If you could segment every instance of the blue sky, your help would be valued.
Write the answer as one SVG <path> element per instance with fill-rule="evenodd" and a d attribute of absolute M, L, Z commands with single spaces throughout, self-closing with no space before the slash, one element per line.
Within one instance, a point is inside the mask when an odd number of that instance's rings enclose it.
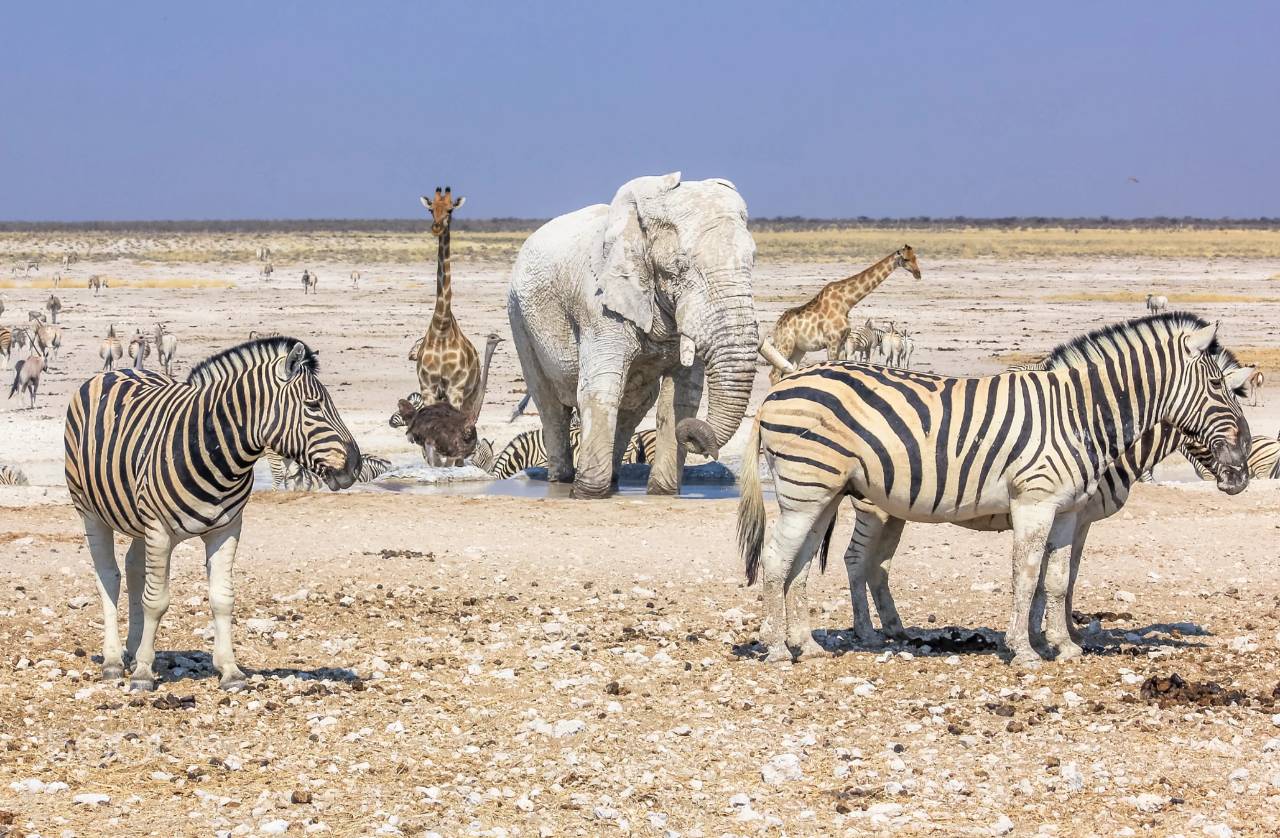
<path fill-rule="evenodd" d="M 468 197 L 467 215 L 544 217 L 610 198 L 618 184 L 633 176 L 681 169 L 687 177 L 725 176 L 737 182 L 754 216 L 1073 215 L 1280 216 L 1280 4 L 1159 2 L 989 3 L 533 2 L 351 2 L 85 3 L 44 0 L 5 6 L 6 42 L 0 53 L 0 220 L 417 217 L 417 195 L 446 182 Z"/>

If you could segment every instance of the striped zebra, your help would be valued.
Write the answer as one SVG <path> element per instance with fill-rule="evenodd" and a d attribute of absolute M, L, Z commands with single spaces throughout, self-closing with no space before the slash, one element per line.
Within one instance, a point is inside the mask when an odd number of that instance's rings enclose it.
<path fill-rule="evenodd" d="M 870 363 L 872 352 L 880 348 L 886 331 L 875 328 L 872 319 L 868 318 L 863 325 L 855 328 L 850 323 L 850 330 L 846 344 L 846 358 L 854 358 L 861 355 L 861 363 Z"/>
<path fill-rule="evenodd" d="M 1252 437 L 1252 446 L 1247 459 L 1247 466 L 1251 478 L 1268 479 L 1280 478 L 1280 439 L 1260 435 Z M 1205 464 L 1206 453 L 1202 447 L 1187 439 L 1178 449 L 1191 464 L 1201 479 L 1215 479 L 1216 475 L 1212 469 Z"/>
<path fill-rule="evenodd" d="M 285 457 L 272 449 L 268 448 L 265 453 L 272 476 L 273 490 L 318 491 L 323 487 L 323 481 L 320 475 L 307 469 L 295 459 Z M 370 483 L 391 469 L 391 463 L 387 459 L 371 455 L 362 455 L 359 467 L 356 472 L 354 483 Z"/>
<path fill-rule="evenodd" d="M 182 383 L 160 373 L 131 369 L 97 374 L 81 385 L 68 406 L 65 433 L 65 478 L 73 502 L 82 517 L 97 576 L 104 614 L 103 679 L 122 679 L 125 667 L 116 623 L 120 573 L 115 559 L 113 532 L 133 537 L 125 562 L 129 600 L 129 632 L 125 649 L 137 662 L 129 685 L 134 689 L 154 689 L 155 633 L 169 603 L 168 576 L 171 552 L 177 543 L 197 535 L 204 541 L 215 632 L 213 661 L 225 690 L 243 686 L 246 679 L 236 663 L 231 643 L 232 566 L 252 485 L 254 465 L 268 447 L 302 461 L 334 490 L 352 485 L 360 452 L 317 374 L 317 356 L 305 344 L 289 337 L 243 343 L 200 362 Z"/>
<path fill-rule="evenodd" d="M 29 485 L 29 480 L 23 471 L 16 466 L 0 464 L 0 486 L 25 486 Z"/>
<path fill-rule="evenodd" d="M 1115 461 L 1150 429 L 1162 422 L 1205 441 L 1218 466 L 1219 488 L 1233 494 L 1247 486 L 1248 427 L 1235 395 L 1217 364 L 1216 326 L 1186 313 L 1173 313 L 1132 320 L 1083 335 L 1055 351 L 1066 365 L 1040 372 L 1020 372 L 965 379 L 845 363 L 826 363 L 788 376 L 771 389 L 758 412 L 744 454 L 737 533 L 749 583 L 753 583 L 763 567 L 767 661 L 790 661 L 793 647 L 802 656 L 824 653 L 811 636 L 805 588 L 810 561 L 820 548 L 825 553 L 838 503 L 846 493 L 883 511 L 888 518 L 936 523 L 1008 515 L 1014 532 L 1012 614 L 1005 641 L 1016 665 L 1038 665 L 1029 630 L 1031 603 L 1041 568 L 1045 568 L 1047 639 L 1062 660 L 1080 655 L 1081 649 L 1071 638 L 1064 609 L 1069 581 L 1068 547 L 1079 515 Z M 767 548 L 759 462 L 762 445 L 773 472 L 781 512 Z M 886 526 L 880 536 L 893 542 L 893 531 Z"/>
<path fill-rule="evenodd" d="M 0 355 L 4 356 L 6 360 L 6 367 L 11 354 L 14 336 L 12 331 L 8 327 L 0 326 Z"/>
<path fill-rule="evenodd" d="M 876 643 L 880 638 L 871 625 L 865 590 L 869 584 L 884 635 L 897 640 L 908 639 L 888 588 L 888 569 L 902 531 L 902 520 L 893 519 L 874 506 L 855 500 L 856 524 L 844 558 L 849 581 L 855 636 L 864 643 Z M 1071 537 L 1070 574 L 1064 606 L 1071 638 L 1078 644 L 1082 639 L 1069 618 L 1073 607 L 1073 593 L 1090 526 L 1114 515 L 1125 505 L 1135 482 L 1150 482 L 1150 470 L 1181 446 L 1186 447 L 1187 438 L 1166 423 L 1158 423 L 1139 437 L 1104 473 L 1086 506 L 1078 514 L 1075 531 Z M 1243 367 L 1229 350 L 1218 348 L 1215 361 L 1238 400 L 1244 397 L 1243 382 L 1253 368 Z M 1012 530 L 1011 516 L 1006 514 L 955 522 L 960 526 L 981 532 Z M 1043 584 L 1038 584 L 1029 619 L 1032 630 L 1039 630 L 1045 607 Z M 1205 468 L 1212 477 L 1215 465 L 1211 453 L 1197 446 L 1195 451 L 1185 452 L 1194 465 Z M 1079 356 L 1054 352 L 1035 366 L 1038 371 L 1081 360 Z M 1250 460 L 1257 455 L 1256 437 Z"/>
<path fill-rule="evenodd" d="M 481 440 L 470 459 L 472 464 L 487 472 L 497 479 L 506 479 L 530 468 L 547 468 L 548 461 L 541 429 L 533 429 L 517 435 L 495 456 L 490 440 Z M 656 455 L 658 442 L 656 429 L 644 429 L 636 432 L 629 442 L 622 459 L 623 464 L 652 463 Z M 581 436 L 581 427 L 576 425 L 570 428 L 569 439 L 571 452 L 576 462 Z"/>

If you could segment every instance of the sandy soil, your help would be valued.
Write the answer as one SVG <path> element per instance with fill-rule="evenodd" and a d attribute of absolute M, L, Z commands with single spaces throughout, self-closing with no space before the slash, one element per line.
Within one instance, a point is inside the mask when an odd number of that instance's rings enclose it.
<path fill-rule="evenodd" d="M 188 544 L 175 555 L 173 605 L 161 630 L 161 690 L 141 697 L 96 682 L 101 619 L 82 533 L 59 485 L 62 412 L 71 389 L 98 367 L 97 345 L 109 321 L 129 330 L 163 319 L 180 338 L 180 368 L 258 328 L 296 334 L 321 350 L 324 377 L 363 448 L 411 465 L 418 456 L 385 421 L 397 397 L 415 385 L 407 351 L 432 309 L 430 273 L 412 265 L 365 265 L 361 291 L 348 289 L 349 264 L 319 264 L 320 295 L 303 298 L 294 266 L 277 264 L 276 281 L 264 286 L 246 265 L 76 264 L 63 290 L 64 349 L 33 411 L 0 402 L 0 461 L 21 464 L 37 488 L 0 491 L 0 834 L 265 834 L 328 830 L 335 834 L 877 834 L 1270 834 L 1280 813 L 1279 584 L 1273 566 L 1280 542 L 1280 487 L 1262 480 L 1234 499 L 1198 482 L 1141 487 L 1122 516 L 1094 527 L 1076 605 L 1093 628 L 1094 655 L 1027 675 L 1010 669 L 990 650 L 1008 611 L 1008 538 L 945 527 L 909 527 L 893 573 L 903 618 L 932 644 L 854 649 L 840 563 L 811 587 L 820 637 L 837 657 L 778 669 L 757 662 L 758 591 L 744 588 L 733 544 L 734 502 L 622 497 L 599 503 L 462 494 L 262 494 L 250 503 L 238 567 L 237 650 L 257 678 L 251 692 L 222 695 L 208 666 L 211 632 L 198 551 Z M 923 281 L 899 274 L 864 302 L 869 317 L 905 319 L 918 335 L 917 365 L 950 373 L 995 371 L 1007 352 L 1036 353 L 1087 327 L 1141 312 L 1140 303 L 1051 302 L 1055 294 L 1162 289 L 1276 297 L 1275 266 L 1252 261 L 1159 260 L 931 261 L 922 253 Z M 505 326 L 505 265 L 457 264 L 457 315 L 474 342 Z M 762 322 L 854 266 L 763 263 L 756 288 Z M 1231 346 L 1276 347 L 1280 307 L 1271 302 L 1201 304 Z M 537 420 L 504 421 L 523 389 L 510 343 L 499 350 L 482 430 L 500 442 Z M 96 299 L 81 286 L 91 271 L 139 278 L 198 277 L 238 282 L 228 289 L 110 289 Z M 1243 695 L 1201 693 L 1202 706 L 1181 702 L 1178 691 L 1143 695 L 1146 678 L 1173 675 Z M 11 325 L 50 292 L 9 288 L 2 322 Z M 1277 399 L 1248 413 L 1257 433 L 1275 433 L 1280 413 Z"/>

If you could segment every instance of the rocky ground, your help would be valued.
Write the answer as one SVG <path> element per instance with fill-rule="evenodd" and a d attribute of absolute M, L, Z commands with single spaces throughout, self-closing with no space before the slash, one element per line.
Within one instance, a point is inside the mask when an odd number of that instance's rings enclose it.
<path fill-rule="evenodd" d="M 758 661 L 759 591 L 745 588 L 733 541 L 734 501 L 621 497 L 591 504 L 550 497 L 534 482 L 524 498 L 496 497 L 480 482 L 445 496 L 402 493 L 261 494 L 250 504 L 237 570 L 237 653 L 255 677 L 250 691 L 224 696 L 210 670 L 211 631 L 199 552 L 188 544 L 175 553 L 173 604 L 160 633 L 161 689 L 139 696 L 97 682 L 102 620 L 83 534 L 60 484 L 62 415 L 69 392 L 98 367 L 97 343 L 111 321 L 124 332 L 164 319 L 181 340 L 179 369 L 259 328 L 301 335 L 322 352 L 323 376 L 363 448 L 409 466 L 419 455 L 385 422 L 397 396 L 415 386 L 407 351 L 431 312 L 430 275 L 417 264 L 364 265 L 361 290 L 347 288 L 350 263 L 319 263 L 320 295 L 303 297 L 291 263 L 265 285 L 244 265 L 116 260 L 75 265 L 63 297 L 64 348 L 33 411 L 0 401 L 0 461 L 22 465 L 36 487 L 0 490 L 0 835 L 419 834 L 462 835 L 733 834 L 1273 834 L 1280 819 L 1280 582 L 1273 567 L 1280 543 L 1280 487 L 1262 480 L 1232 499 L 1199 482 L 1140 487 L 1122 516 L 1094 527 L 1076 602 L 1094 653 L 1029 674 L 1010 669 L 994 651 L 1009 610 L 1009 538 L 942 526 L 909 528 L 892 573 L 900 607 L 918 642 L 882 648 L 854 648 L 840 562 L 810 585 L 819 635 L 834 657 L 775 669 Z M 1275 357 L 1280 288 L 1263 260 L 1145 259 L 930 260 L 922 250 L 923 281 L 899 274 L 863 303 L 868 317 L 906 320 L 918 337 L 917 366 L 952 373 L 987 373 L 1096 324 L 1140 313 L 1143 290 L 1220 296 L 1190 307 L 1223 321 L 1223 339 L 1260 357 Z M 504 333 L 506 264 L 455 262 L 458 318 L 477 345 L 491 329 Z M 858 265 L 762 262 L 756 276 L 762 322 Z M 511 344 L 500 349 L 481 431 L 500 443 L 537 420 L 505 421 L 523 388 Z M 50 290 L 9 287 L 2 322 L 12 326 Z M 96 299 L 82 285 L 91 270 L 160 287 L 115 285 Z M 1258 434 L 1280 427 L 1280 401 L 1274 398 L 1248 415 Z M 1172 464 L 1162 476 L 1183 479 L 1186 465 Z"/>

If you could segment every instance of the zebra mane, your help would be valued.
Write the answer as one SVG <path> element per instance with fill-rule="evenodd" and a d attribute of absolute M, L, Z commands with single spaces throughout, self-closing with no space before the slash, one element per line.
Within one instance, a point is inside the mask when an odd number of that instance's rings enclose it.
<path fill-rule="evenodd" d="M 210 356 L 192 367 L 187 378 L 187 384 L 207 384 L 255 365 L 281 357 L 286 357 L 296 344 L 302 344 L 304 348 L 304 366 L 313 373 L 319 372 L 318 354 L 299 339 L 284 336 L 254 339 L 237 345 Z"/>
<path fill-rule="evenodd" d="M 1181 331 L 1191 331 L 1209 325 L 1208 321 L 1190 312 L 1170 312 L 1137 318 L 1099 328 L 1064 343 L 1051 350 L 1039 365 L 1042 370 L 1093 364 L 1103 361 L 1115 345 L 1142 339 L 1143 332 L 1147 330 L 1166 335 Z M 1207 351 L 1238 367 L 1234 354 L 1220 345 L 1215 337 Z"/>

